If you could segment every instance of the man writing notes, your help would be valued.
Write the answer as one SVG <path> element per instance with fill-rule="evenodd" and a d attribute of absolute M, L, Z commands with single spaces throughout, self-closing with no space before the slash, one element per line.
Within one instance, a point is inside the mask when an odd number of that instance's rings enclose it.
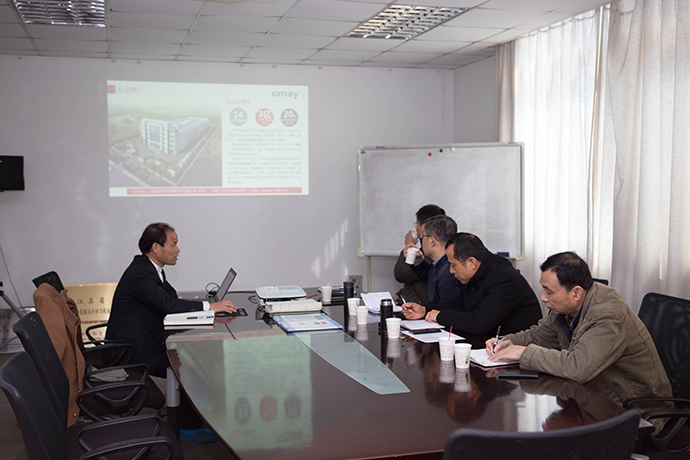
<path fill-rule="evenodd" d="M 518 360 L 522 369 L 544 372 L 576 381 L 619 404 L 632 397 L 672 396 L 672 389 L 652 339 L 644 324 L 615 290 L 593 280 L 586 262 L 571 251 L 550 256 L 540 267 L 542 272 L 540 280 L 543 290 L 541 299 L 551 312 L 536 325 L 527 330 L 504 337 L 494 348 L 492 339 L 486 342 L 486 347 L 492 361 L 504 358 Z M 654 419 L 655 425 L 659 430 L 665 419 Z M 644 410 L 665 407 L 645 405 Z"/>
<path fill-rule="evenodd" d="M 450 301 L 425 307 L 415 303 L 404 304 L 403 313 L 407 319 L 415 319 L 424 318 L 428 321 L 438 323 L 448 328 L 452 326 L 454 331 L 477 335 L 494 334 L 500 325 L 503 333 L 517 332 L 537 323 L 541 317 L 541 311 L 537 298 L 527 282 L 508 260 L 489 251 L 478 237 L 469 233 L 458 233 L 446 243 L 446 254 L 450 263 L 450 271 L 462 285 L 459 295 Z"/>
<path fill-rule="evenodd" d="M 450 265 L 445 250 L 446 242 L 457 233 L 457 224 L 451 217 L 440 215 L 427 219 L 422 226 L 419 236 L 422 251 L 417 253 L 417 257 L 413 269 L 418 278 L 427 283 L 428 304 L 436 304 L 454 299 L 460 293 L 460 285 L 450 271 Z M 416 245 L 410 244 L 403 252 L 407 258 L 407 250 Z"/>
<path fill-rule="evenodd" d="M 209 310 L 232 312 L 235 308 L 231 301 L 212 303 L 179 299 L 175 290 L 167 281 L 163 267 L 167 265 L 175 265 L 180 251 L 177 245 L 178 237 L 173 228 L 163 223 L 153 223 L 146 227 L 139 241 L 139 248 L 143 254 L 136 256 L 122 276 L 115 291 L 105 339 L 122 340 L 131 344 L 135 353 L 133 361 L 149 365 L 151 375 L 165 378 L 168 361 L 165 349 L 163 330 L 163 320 L 166 314 L 193 311 Z"/>
<path fill-rule="evenodd" d="M 399 256 L 394 268 L 394 274 L 395 278 L 398 282 L 403 283 L 403 287 L 394 295 L 394 300 L 399 301 L 401 294 L 406 300 L 417 302 L 424 305 L 428 303 L 427 296 L 427 284 L 419 278 L 410 265 L 405 262 L 405 250 L 409 245 L 417 243 L 419 236 L 422 232 L 422 224 L 431 217 L 438 215 L 445 215 L 445 211 L 437 205 L 430 204 L 421 207 L 416 213 L 415 230 L 410 230 L 405 236 L 405 246 Z"/>

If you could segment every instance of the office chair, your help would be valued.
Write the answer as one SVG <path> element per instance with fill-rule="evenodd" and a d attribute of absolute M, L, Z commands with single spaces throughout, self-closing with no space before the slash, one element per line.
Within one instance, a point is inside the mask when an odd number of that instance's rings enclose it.
<path fill-rule="evenodd" d="M 528 460 L 577 459 L 596 460 L 629 460 L 632 454 L 640 417 L 638 411 L 628 411 L 608 420 L 588 425 L 545 432 L 500 432 L 461 428 L 451 433 L 446 443 L 443 460 L 493 460 L 497 459 Z"/>
<path fill-rule="evenodd" d="M 54 271 L 50 271 L 31 280 L 37 289 L 42 283 L 47 283 L 54 287 L 59 293 L 65 290 L 64 286 L 58 274 Z"/>
<path fill-rule="evenodd" d="M 27 353 L 20 352 L 10 358 L 0 369 L 0 385 L 8 399 L 17 419 L 26 448 L 29 460 L 40 460 L 95 459 L 116 454 L 118 459 L 132 458 L 138 460 L 174 460 L 182 459 L 181 448 L 170 427 L 155 415 L 138 416 L 131 418 L 123 418 L 102 422 L 74 425 L 67 429 L 61 424 L 58 416 L 50 409 L 51 404 L 31 359 Z"/>
<path fill-rule="evenodd" d="M 649 331 L 651 335 L 673 390 L 673 398 L 633 398 L 624 402 L 624 407 L 630 408 L 641 402 L 660 401 L 668 401 L 674 405 L 675 409 L 650 411 L 642 413 L 642 418 L 647 419 L 672 417 L 658 436 L 649 436 L 644 439 L 648 446 L 655 451 L 677 450 L 690 451 L 690 428 L 686 423 L 690 416 L 690 351 L 690 300 L 679 298 L 657 293 L 649 293 L 644 296 L 638 315 Z"/>
<path fill-rule="evenodd" d="M 93 420 L 105 420 L 107 415 L 120 415 L 127 416 L 137 414 L 144 406 L 159 409 L 165 404 L 165 397 L 155 383 L 150 380 L 146 371 L 143 375 L 138 368 L 146 365 L 124 365 L 116 368 L 126 369 L 131 376 L 128 381 L 114 384 L 106 384 L 92 380 L 93 375 L 106 370 L 100 370 L 85 374 L 84 379 L 86 389 L 78 394 L 76 402 L 83 413 Z M 40 315 L 35 312 L 31 312 L 14 324 L 14 331 L 19 338 L 25 350 L 31 357 L 56 413 L 61 419 L 64 415 L 64 422 L 66 426 L 69 401 L 69 380 Z"/>
<path fill-rule="evenodd" d="M 593 278 L 594 281 L 597 282 L 598 282 L 607 286 L 609 285 L 609 281 L 606 279 Z"/>

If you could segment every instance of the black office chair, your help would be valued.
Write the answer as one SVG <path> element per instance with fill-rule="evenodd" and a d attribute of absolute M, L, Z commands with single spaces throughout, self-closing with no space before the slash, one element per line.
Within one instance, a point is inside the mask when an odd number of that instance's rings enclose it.
<path fill-rule="evenodd" d="M 43 460 L 92 459 L 101 458 L 105 455 L 112 459 L 114 454 L 120 459 L 130 458 L 139 460 L 182 459 L 182 450 L 170 427 L 155 415 L 150 415 L 116 419 L 102 422 L 74 425 L 68 429 L 61 425 L 59 418 L 51 409 L 51 404 L 31 359 L 27 353 L 21 352 L 8 359 L 0 369 L 0 386 L 5 393 L 16 416 L 25 444 L 29 460 Z"/>
<path fill-rule="evenodd" d="M 99 370 L 84 376 L 86 390 L 81 392 L 77 398 L 77 403 L 84 414 L 93 420 L 104 420 L 111 415 L 127 416 L 137 414 L 144 406 L 159 409 L 165 404 L 165 397 L 152 380 L 138 368 L 143 365 L 124 365 L 116 368 L 126 369 L 131 375 L 128 381 L 114 384 L 106 384 L 93 380 L 91 376 L 106 370 Z M 19 338 L 25 350 L 31 357 L 57 414 L 64 413 L 66 418 L 69 402 L 69 381 L 64 369 L 41 318 L 36 312 L 30 312 L 15 324 L 14 331 Z"/>
<path fill-rule="evenodd" d="M 544 432 L 500 432 L 461 428 L 451 433 L 446 443 L 443 460 L 494 460 L 498 459 L 527 460 L 578 459 L 595 460 L 629 460 L 632 454 L 640 418 L 638 411 L 629 411 L 605 421 L 583 426 Z"/>
<path fill-rule="evenodd" d="M 608 286 L 609 285 L 609 281 L 606 279 L 593 278 L 594 281 Z"/>
<path fill-rule="evenodd" d="M 63 284 L 58 274 L 54 271 L 50 271 L 31 280 L 37 289 L 41 284 L 46 283 L 50 284 L 52 286 L 59 292 L 63 291 L 65 289 Z"/>
<path fill-rule="evenodd" d="M 690 300 L 654 293 L 647 293 L 643 299 L 638 315 L 650 332 L 673 390 L 673 398 L 633 398 L 624 402 L 624 407 L 630 408 L 642 402 L 659 401 L 668 401 L 673 403 L 675 409 L 650 411 L 642 413 L 642 418 L 647 419 L 672 417 L 672 419 L 657 436 L 649 436 L 644 439 L 650 449 L 655 451 L 676 450 L 690 451 L 690 427 L 687 422 L 690 417 L 690 350 Z"/>

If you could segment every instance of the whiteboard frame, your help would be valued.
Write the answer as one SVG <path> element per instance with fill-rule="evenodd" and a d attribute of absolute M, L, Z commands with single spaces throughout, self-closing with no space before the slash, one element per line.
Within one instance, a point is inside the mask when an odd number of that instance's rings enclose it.
<path fill-rule="evenodd" d="M 425 150 L 454 149 L 481 148 L 510 147 L 519 147 L 520 191 L 520 220 L 519 224 L 520 228 L 520 251 L 519 255 L 510 254 L 509 260 L 521 260 L 524 258 L 525 246 L 524 223 L 525 219 L 524 212 L 524 143 L 520 142 L 508 142 L 504 143 L 494 142 L 489 143 L 469 143 L 427 144 L 404 146 L 362 146 L 357 148 L 358 206 L 359 204 L 359 240 L 358 255 L 361 257 L 397 257 L 400 253 L 367 252 L 362 252 L 363 240 L 362 192 L 361 173 L 361 157 L 364 152 L 371 151 L 398 150 Z"/>

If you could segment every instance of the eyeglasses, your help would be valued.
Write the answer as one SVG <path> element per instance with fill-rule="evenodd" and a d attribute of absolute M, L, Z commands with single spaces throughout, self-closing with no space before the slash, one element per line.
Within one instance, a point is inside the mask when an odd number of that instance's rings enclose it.
<path fill-rule="evenodd" d="M 428 235 L 420 234 L 419 237 L 420 243 L 421 243 L 424 237 L 430 237 L 430 235 Z"/>

